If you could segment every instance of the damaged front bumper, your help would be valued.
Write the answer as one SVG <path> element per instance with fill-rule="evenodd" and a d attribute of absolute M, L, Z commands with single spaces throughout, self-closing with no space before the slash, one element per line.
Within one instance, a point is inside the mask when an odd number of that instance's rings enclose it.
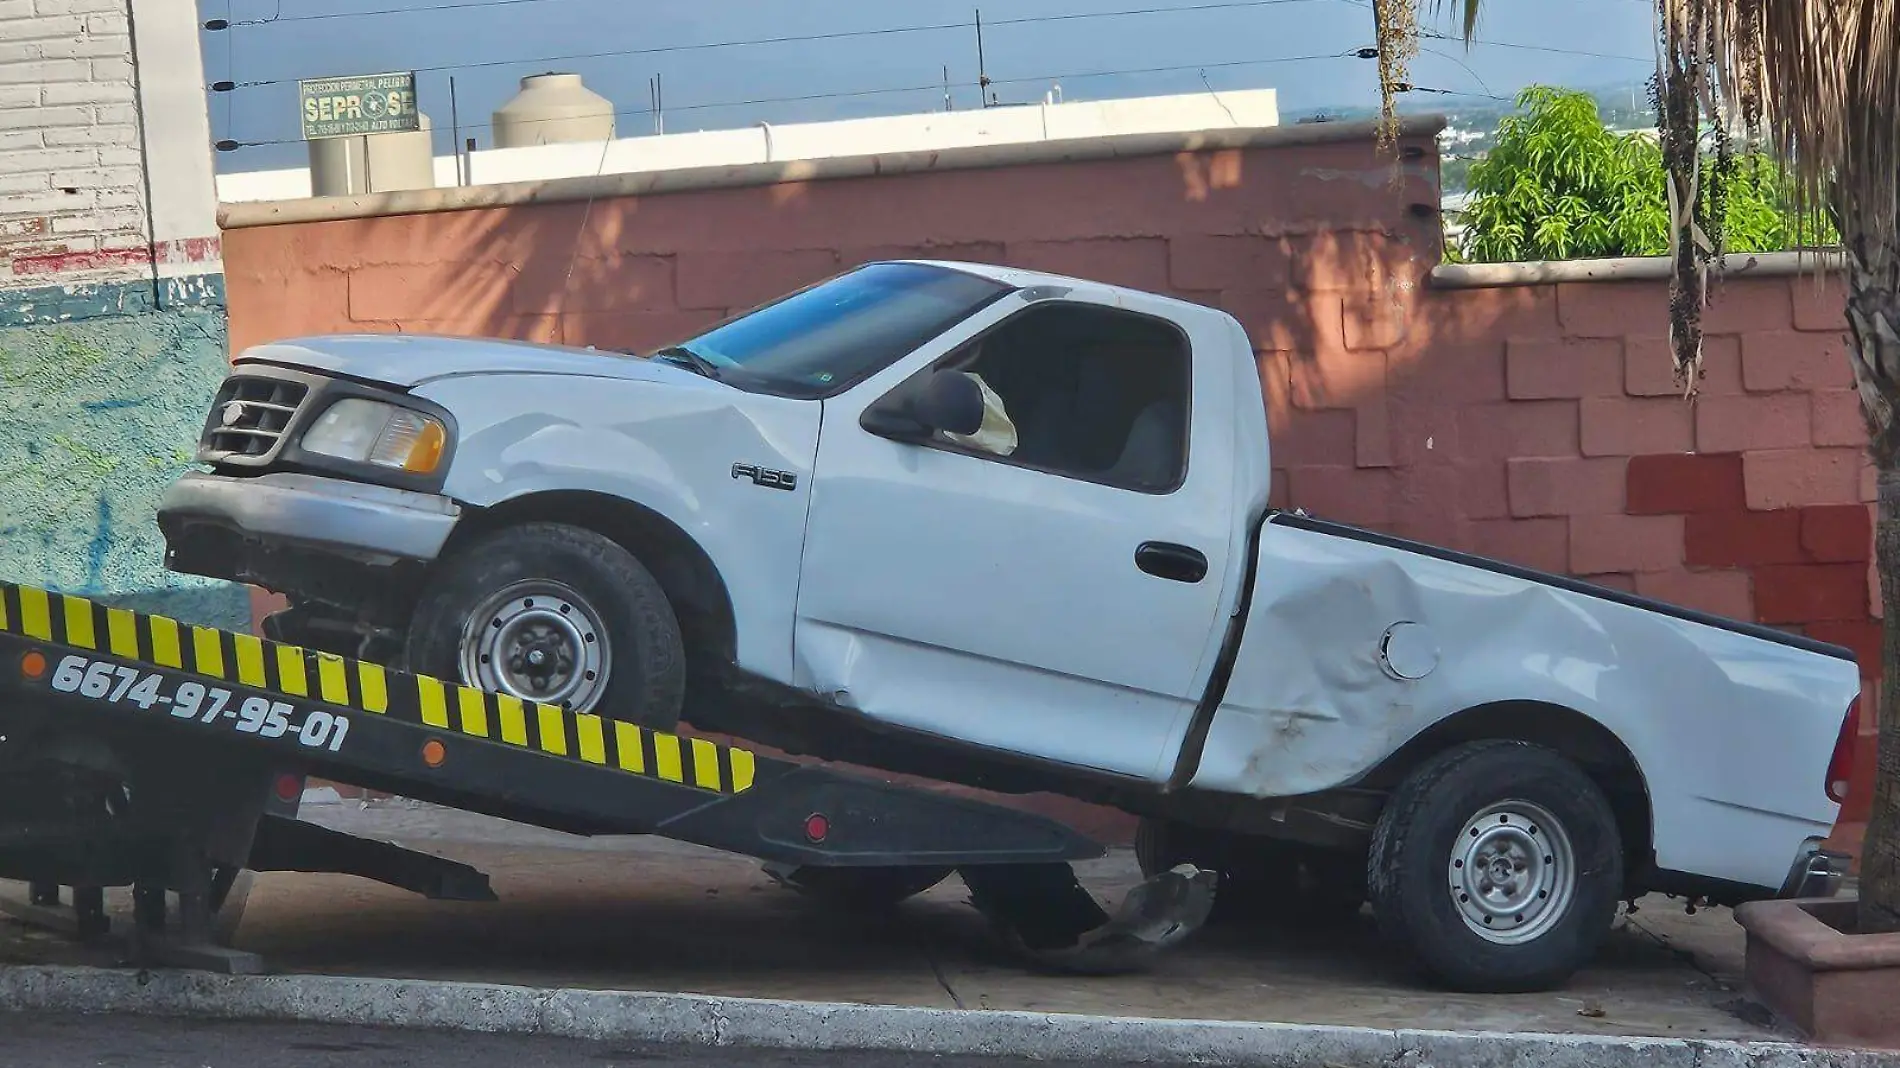
<path fill-rule="evenodd" d="M 1208 921 L 1217 887 L 1218 874 L 1185 864 L 1152 876 L 1129 891 L 1116 913 L 1111 916 L 1079 882 L 1069 864 L 966 866 L 958 871 L 971 893 L 971 902 L 1009 948 L 1027 960 L 1052 970 L 1074 974 L 1106 975 L 1137 971 L 1147 966 L 1157 955 L 1181 942 Z"/>

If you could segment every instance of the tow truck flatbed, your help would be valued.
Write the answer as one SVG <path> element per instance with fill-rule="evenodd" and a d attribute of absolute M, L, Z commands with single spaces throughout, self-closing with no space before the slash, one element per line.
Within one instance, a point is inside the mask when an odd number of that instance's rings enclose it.
<path fill-rule="evenodd" d="M 652 834 L 759 858 L 784 871 L 857 868 L 964 873 L 981 907 L 1005 928 L 1026 883 L 997 879 L 1000 872 L 1030 873 L 1038 888 L 1050 887 L 1049 867 L 1104 855 L 1104 846 L 1045 816 L 778 758 L 704 738 L 670 734 L 244 634 L 198 626 L 24 585 L 0 583 L 0 876 L 44 886 L 147 886 L 179 891 L 181 912 L 215 908 L 214 872 L 254 866 L 267 853 L 269 869 L 345 870 L 420 890 L 460 885 L 430 896 L 480 896 L 459 873 L 377 875 L 384 865 L 266 810 L 274 781 L 311 776 L 584 836 Z M 1160 907 L 1168 942 L 1198 925 L 1211 898 L 1211 879 L 1190 876 L 1132 906 L 1141 916 L 1084 915 L 1067 939 L 1107 925 L 1124 942 L 1131 924 L 1152 933 Z M 1057 892 L 1088 899 L 1070 875 Z"/>

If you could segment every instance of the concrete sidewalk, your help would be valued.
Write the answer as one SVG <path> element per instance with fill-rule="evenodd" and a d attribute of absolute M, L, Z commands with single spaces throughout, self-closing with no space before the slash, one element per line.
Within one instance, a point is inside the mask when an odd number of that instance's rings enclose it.
<path fill-rule="evenodd" d="M 532 988 L 683 992 L 717 996 L 957 1009 L 1452 1030 L 1772 1040 L 1788 1037 L 1740 997 L 1741 934 L 1726 909 L 1685 916 L 1680 905 L 1657 897 L 1620 922 L 1598 964 L 1561 992 L 1507 996 L 1454 996 L 1428 988 L 1378 942 L 1369 917 L 1345 930 L 1205 931 L 1149 974 L 1108 978 L 1038 977 L 995 948 L 955 878 L 888 917 L 838 916 L 770 883 L 753 861 L 653 839 L 588 840 L 400 801 L 306 806 L 305 819 L 462 860 L 490 872 L 502 902 L 489 905 L 437 903 L 352 878 L 279 873 L 256 877 L 236 938 L 239 947 L 263 954 L 276 972 L 500 983 Z M 0 962 L 111 965 L 110 957 L 6 925 L 0 927 Z M 1131 855 L 1121 851 L 1083 868 L 1083 880 L 1103 898 L 1118 898 L 1138 877 Z"/>

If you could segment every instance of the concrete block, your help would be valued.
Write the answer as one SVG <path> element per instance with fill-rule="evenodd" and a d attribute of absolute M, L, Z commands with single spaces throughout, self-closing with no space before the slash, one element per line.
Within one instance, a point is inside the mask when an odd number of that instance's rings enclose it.
<path fill-rule="evenodd" d="M 1553 458 L 1512 459 L 1506 463 L 1511 514 L 1518 517 L 1621 513 L 1625 510 L 1626 460 L 1612 457 L 1591 459 Z"/>
<path fill-rule="evenodd" d="M 1623 353 L 1620 340 L 1614 339 L 1511 339 L 1507 344 L 1507 380 L 1510 398 L 1520 400 L 1620 396 L 1623 392 Z"/>
<path fill-rule="evenodd" d="M 1790 331 L 1751 333 L 1743 337 L 1743 371 L 1745 388 L 1752 392 L 1789 390 L 1852 389 L 1855 379 L 1847 355 L 1847 338 L 1844 332 Z"/>
<path fill-rule="evenodd" d="M 1633 456 L 1627 462 L 1627 510 L 1632 514 L 1682 514 L 1712 512 L 1740 512 L 1745 506 L 1742 460 L 1739 455 L 1658 454 Z"/>
<path fill-rule="evenodd" d="M 1799 448 L 1746 452 L 1743 458 L 1747 502 L 1750 509 L 1763 510 L 1811 505 L 1853 503 L 1861 500 L 1860 473 L 1864 450 L 1845 448 Z"/>
<path fill-rule="evenodd" d="M 1679 516 L 1581 515 L 1570 518 L 1570 571 L 1577 574 L 1662 571 L 1680 566 L 1684 558 L 1684 519 Z"/>
<path fill-rule="evenodd" d="M 1673 351 L 1664 335 L 1625 338 L 1625 390 L 1632 396 L 1680 397 L 1684 389 L 1675 379 Z M 1705 335 L 1703 340 L 1702 373 L 1696 384 L 1697 394 L 1704 396 L 1732 395 L 1742 392 L 1741 361 L 1741 339 L 1735 336 Z"/>
<path fill-rule="evenodd" d="M 1626 456 L 1689 452 L 1694 446 L 1693 417 L 1688 403 L 1676 398 L 1588 397 L 1579 402 L 1580 448 L 1585 456 Z"/>

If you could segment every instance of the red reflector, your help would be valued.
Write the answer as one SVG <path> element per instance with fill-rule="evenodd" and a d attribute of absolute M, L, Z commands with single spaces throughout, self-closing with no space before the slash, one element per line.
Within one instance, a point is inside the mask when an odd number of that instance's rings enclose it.
<path fill-rule="evenodd" d="M 275 784 L 275 792 L 280 801 L 289 802 L 298 800 L 301 796 L 303 786 L 302 777 L 294 775 L 287 774 L 277 777 Z"/>
<path fill-rule="evenodd" d="M 1858 735 L 1859 711 L 1859 698 L 1846 710 L 1827 771 L 1826 784 L 1826 795 L 1837 804 L 1845 803 L 1851 783 Z"/>
<path fill-rule="evenodd" d="M 809 840 L 815 843 L 821 842 L 827 837 L 829 829 L 829 822 L 827 817 L 822 814 L 811 814 L 805 822 L 805 832 Z"/>

